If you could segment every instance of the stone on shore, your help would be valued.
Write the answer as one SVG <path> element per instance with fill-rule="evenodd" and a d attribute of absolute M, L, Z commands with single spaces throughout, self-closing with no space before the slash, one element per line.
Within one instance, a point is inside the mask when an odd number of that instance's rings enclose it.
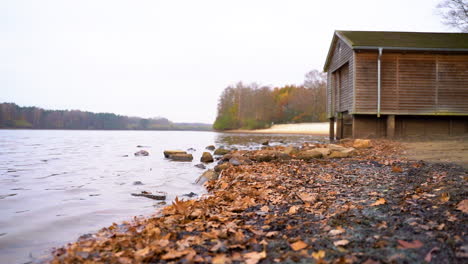
<path fill-rule="evenodd" d="M 169 158 L 170 155 L 179 154 L 187 154 L 187 152 L 186 151 L 178 150 L 165 150 L 164 153 L 165 158 Z"/>
<path fill-rule="evenodd" d="M 357 149 L 362 148 L 370 148 L 371 146 L 371 141 L 367 139 L 356 139 L 353 144 L 353 147 Z"/>
<path fill-rule="evenodd" d="M 206 149 L 211 151 L 215 150 L 215 146 L 214 145 L 210 145 L 206 147 Z"/>
<path fill-rule="evenodd" d="M 210 169 L 206 171 L 201 175 L 198 178 L 195 182 L 197 184 L 203 185 L 206 182 L 211 180 L 215 180 L 218 179 L 218 175 L 219 176 L 217 172 L 211 169 Z"/>
<path fill-rule="evenodd" d="M 297 147 L 289 146 L 285 147 L 282 151 L 284 153 L 289 155 L 298 153 L 299 151 Z"/>
<path fill-rule="evenodd" d="M 170 154 L 168 158 L 174 161 L 192 161 L 193 159 L 193 158 L 192 154 L 172 154 L 171 156 Z"/>
<path fill-rule="evenodd" d="M 351 156 L 355 153 L 355 149 L 351 147 L 349 148 L 345 148 L 340 150 L 336 150 L 332 151 L 330 155 L 327 157 L 332 158 L 346 158 Z"/>
<path fill-rule="evenodd" d="M 296 158 L 299 159 L 306 161 L 313 160 L 311 159 L 322 158 L 323 156 L 323 155 L 320 151 L 316 151 L 315 149 L 311 150 L 302 151 L 297 154 L 296 153 Z"/>
<path fill-rule="evenodd" d="M 202 156 L 200 160 L 200 161 L 205 163 L 209 163 L 214 161 L 213 156 L 212 157 L 211 153 L 207 152 L 203 152 Z"/>
<path fill-rule="evenodd" d="M 332 151 L 328 148 L 317 148 L 313 149 L 313 150 L 321 153 L 323 157 L 327 157 L 331 152 Z"/>
<path fill-rule="evenodd" d="M 139 151 L 133 154 L 136 156 L 149 156 L 149 152 L 145 150 L 141 150 Z"/>
<path fill-rule="evenodd" d="M 222 163 L 218 165 L 217 164 L 214 168 L 215 171 L 219 173 L 223 170 L 228 168 L 229 166 L 230 168 L 230 164 L 229 162 L 225 162 L 223 163 Z"/>
<path fill-rule="evenodd" d="M 214 151 L 214 155 L 218 155 L 221 156 L 229 153 L 230 151 L 230 150 L 222 148 L 219 148 Z"/>

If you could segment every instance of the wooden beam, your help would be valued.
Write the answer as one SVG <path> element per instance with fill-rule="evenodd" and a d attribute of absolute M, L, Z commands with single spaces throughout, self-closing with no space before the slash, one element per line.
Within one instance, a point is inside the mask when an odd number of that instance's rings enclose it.
<path fill-rule="evenodd" d="M 330 118 L 329 121 L 329 135 L 330 141 L 336 140 L 335 139 L 334 118 Z"/>
<path fill-rule="evenodd" d="M 387 133 L 387 138 L 394 138 L 395 136 L 395 115 L 388 115 L 387 118 L 386 131 L 387 129 L 386 135 Z"/>

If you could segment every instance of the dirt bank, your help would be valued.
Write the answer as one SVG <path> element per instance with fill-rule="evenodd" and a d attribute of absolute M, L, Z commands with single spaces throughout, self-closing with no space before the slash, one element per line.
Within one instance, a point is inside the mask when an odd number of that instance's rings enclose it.
<path fill-rule="evenodd" d="M 415 160 L 423 160 L 432 162 L 455 163 L 460 165 L 467 169 L 468 169 L 468 138 L 457 138 L 459 139 L 441 140 L 436 140 L 416 142 L 403 142 L 403 146 L 405 147 L 408 158 Z"/>
<path fill-rule="evenodd" d="M 328 135 L 329 131 L 329 122 L 321 122 L 319 123 L 311 123 L 289 124 L 282 124 L 274 125 L 268 129 L 248 130 L 231 130 L 225 132 L 229 133 L 240 133 L 263 134 L 300 134 L 323 135 Z"/>
<path fill-rule="evenodd" d="M 54 263 L 80 263 L 88 261 L 102 263 L 337 263 L 466 263 L 468 255 L 468 227 L 467 172 L 460 167 L 450 164 L 435 164 L 408 160 L 402 156 L 401 143 L 389 141 L 373 141 L 373 148 L 357 150 L 352 157 L 340 159 L 319 158 L 301 161 L 293 153 L 290 160 L 286 156 L 267 162 L 254 162 L 249 165 L 229 166 L 222 171 L 220 179 L 209 181 L 206 185 L 211 194 L 204 199 L 175 202 L 162 210 L 160 216 L 112 226 L 56 252 Z M 287 151 L 282 147 L 275 147 L 273 151 Z"/>

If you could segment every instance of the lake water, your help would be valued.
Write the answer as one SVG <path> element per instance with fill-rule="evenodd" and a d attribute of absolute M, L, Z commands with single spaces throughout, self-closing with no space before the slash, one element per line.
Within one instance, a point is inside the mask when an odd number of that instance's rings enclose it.
<path fill-rule="evenodd" d="M 260 148 L 263 140 L 270 140 L 273 144 L 299 144 L 303 142 L 326 141 L 325 137 L 293 135 L 284 136 L 278 135 L 229 134 L 210 132 L 164 131 L 87 131 L 53 130 L 0 130 L 0 259 L 2 263 L 23 263 L 36 260 L 50 253 L 50 248 L 62 246 L 77 239 L 81 235 L 96 231 L 115 222 L 131 220 L 133 216 L 149 216 L 162 206 L 159 202 L 148 198 L 131 196 L 131 193 L 163 191 L 169 193 L 166 202 L 170 203 L 175 197 L 194 192 L 199 196 L 206 192 L 204 188 L 193 183 L 203 170 L 195 167 L 207 145 L 228 146 L 239 148 Z M 162 153 L 164 149 L 177 149 L 186 150 L 190 148 L 194 158 L 193 162 L 173 162 L 165 159 Z M 135 157 L 134 153 L 142 149 L 147 150 L 151 155 L 144 157 Z M 138 180 L 144 185 L 134 185 Z"/>

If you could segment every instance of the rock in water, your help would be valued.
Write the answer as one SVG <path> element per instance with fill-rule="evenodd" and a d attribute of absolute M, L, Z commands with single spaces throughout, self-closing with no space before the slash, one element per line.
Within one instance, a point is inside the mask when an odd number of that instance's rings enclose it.
<path fill-rule="evenodd" d="M 196 167 L 202 169 L 206 169 L 206 166 L 205 165 L 200 163 L 200 164 L 193 165 Z"/>
<path fill-rule="evenodd" d="M 170 154 L 168 158 L 174 161 L 192 161 L 193 159 L 193 158 L 192 154 L 172 154 L 171 156 Z"/>
<path fill-rule="evenodd" d="M 206 149 L 211 151 L 215 150 L 215 146 L 214 145 L 210 145 L 206 147 Z"/>
<path fill-rule="evenodd" d="M 356 139 L 353 144 L 353 147 L 356 148 L 370 148 L 371 146 L 371 141 L 367 139 Z"/>
<path fill-rule="evenodd" d="M 165 200 L 167 195 L 167 193 L 163 192 L 156 192 L 156 194 L 152 194 L 152 193 L 145 191 L 141 191 L 143 192 L 139 193 L 140 194 L 134 193 L 130 194 L 133 196 L 137 196 L 144 197 L 156 200 Z"/>
<path fill-rule="evenodd" d="M 261 144 L 265 146 L 268 146 L 269 145 L 269 141 L 267 140 L 261 143 Z"/>
<path fill-rule="evenodd" d="M 198 178 L 195 182 L 197 184 L 203 185 L 206 182 L 210 180 L 214 180 L 218 179 L 218 173 L 211 169 L 210 169 L 206 171 L 201 175 Z"/>
<path fill-rule="evenodd" d="M 149 156 L 149 152 L 145 150 L 141 150 L 139 151 L 133 154 L 136 156 Z"/>
<path fill-rule="evenodd" d="M 145 185 L 140 181 L 136 181 L 132 183 L 134 184 L 132 185 Z"/>
<path fill-rule="evenodd" d="M 228 168 L 229 166 L 230 168 L 230 164 L 229 162 L 225 162 L 223 163 L 222 163 L 214 167 L 214 170 L 219 173 L 223 170 Z"/>
<path fill-rule="evenodd" d="M 214 151 L 214 155 L 224 155 L 229 153 L 231 151 L 223 148 L 219 148 Z"/>
<path fill-rule="evenodd" d="M 203 152 L 202 156 L 200 160 L 200 161 L 205 163 L 209 163 L 214 161 L 213 156 L 212 157 L 211 153 L 207 152 Z"/>
<path fill-rule="evenodd" d="M 187 152 L 186 151 L 178 150 L 165 150 L 164 153 L 165 158 L 169 158 L 170 155 L 179 154 L 187 154 Z"/>

